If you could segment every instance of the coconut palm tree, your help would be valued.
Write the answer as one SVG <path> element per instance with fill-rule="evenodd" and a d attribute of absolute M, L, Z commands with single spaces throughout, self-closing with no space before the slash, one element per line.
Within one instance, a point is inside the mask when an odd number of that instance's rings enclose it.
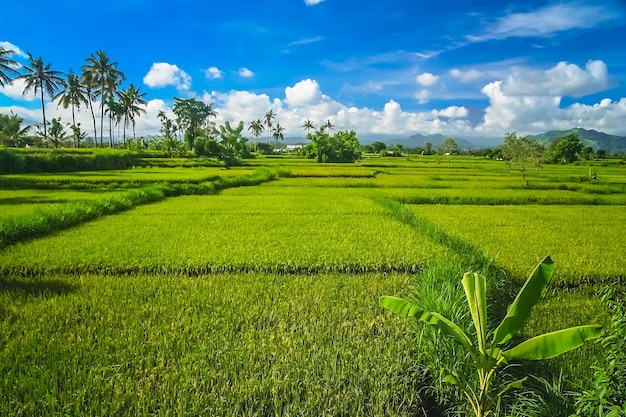
<path fill-rule="evenodd" d="M 43 119 L 43 128 L 44 140 L 47 141 L 47 128 L 45 112 L 44 97 L 44 92 L 54 98 L 55 92 L 59 90 L 63 83 L 63 80 L 60 76 L 63 72 L 50 69 L 50 64 L 45 65 L 41 57 L 34 59 L 32 55 L 28 52 L 29 65 L 24 67 L 26 72 L 18 77 L 25 80 L 25 86 L 23 94 L 33 89 L 34 94 L 40 93 Z"/>
<path fill-rule="evenodd" d="M 83 71 L 81 75 L 81 82 L 85 89 L 86 96 L 88 104 L 92 117 L 94 133 L 93 141 L 97 144 L 97 131 L 95 115 L 93 108 L 93 101 L 95 100 L 97 88 L 97 82 L 94 76 L 91 72 L 87 71 L 83 67 Z"/>
<path fill-rule="evenodd" d="M 19 75 L 19 72 L 13 67 L 17 65 L 17 62 L 9 57 L 13 55 L 15 51 L 5 49 L 0 45 L 0 86 L 4 86 L 5 84 L 11 82 L 10 74 L 17 76 Z"/>
<path fill-rule="evenodd" d="M 72 125 L 76 126 L 75 115 L 75 108 L 80 109 L 81 104 L 87 104 L 88 100 L 86 91 L 81 81 L 81 77 L 75 75 L 71 68 L 66 77 L 66 80 L 62 82 L 62 89 L 58 94 L 54 96 L 53 100 L 59 100 L 59 104 L 66 110 L 70 105 L 72 109 Z"/>
<path fill-rule="evenodd" d="M 284 128 L 278 123 L 277 123 L 273 130 L 272 136 L 275 140 L 277 145 L 278 140 L 284 140 Z"/>
<path fill-rule="evenodd" d="M 141 92 L 141 87 L 137 88 L 131 83 L 127 90 L 120 92 L 120 98 L 123 105 L 125 117 L 125 124 L 127 119 L 132 122 L 133 130 L 133 140 L 135 140 L 135 133 L 136 117 L 147 112 L 143 107 L 148 103 L 144 98 L 146 94 L 145 92 Z M 124 133 L 124 145 L 125 143 L 125 131 Z"/>
<path fill-rule="evenodd" d="M 302 127 L 304 129 L 307 131 L 307 137 L 309 134 L 311 129 L 315 129 L 315 124 L 311 120 L 307 120 L 303 122 Z"/>
<path fill-rule="evenodd" d="M 267 111 L 263 117 L 264 123 L 267 127 L 267 139 L 269 145 L 270 140 L 270 136 L 272 129 L 272 121 L 276 116 L 276 114 L 270 109 L 271 110 Z"/>
<path fill-rule="evenodd" d="M 105 114 L 107 114 L 109 118 L 110 124 L 110 131 L 114 130 L 111 126 L 111 122 L 115 120 L 115 127 L 119 127 L 119 123 L 123 120 L 125 113 L 124 105 L 120 100 L 116 100 L 112 95 L 106 100 L 106 105 Z M 118 130 L 118 144 L 119 142 L 119 128 Z"/>
<path fill-rule="evenodd" d="M 258 138 L 261 134 L 264 128 L 262 121 L 260 119 L 256 119 L 249 123 L 248 129 L 256 139 L 257 143 L 258 142 Z M 255 142 L 255 152 L 256 150 L 256 144 Z"/>
<path fill-rule="evenodd" d="M 330 132 L 331 129 L 332 131 L 335 127 L 330 120 L 329 118 L 322 126 L 321 128 L 324 130 L 328 130 Z"/>
<path fill-rule="evenodd" d="M 100 145 L 102 148 L 103 142 L 103 131 L 104 111 L 105 103 L 108 97 L 114 95 L 123 78 L 123 73 L 117 69 L 118 62 L 111 62 L 110 60 L 102 50 L 98 50 L 94 55 L 93 53 L 86 59 L 86 63 L 83 67 L 83 72 L 89 72 L 94 79 L 94 83 L 98 86 L 98 90 L 95 91 L 95 95 L 100 97 L 101 120 L 100 133 Z"/>

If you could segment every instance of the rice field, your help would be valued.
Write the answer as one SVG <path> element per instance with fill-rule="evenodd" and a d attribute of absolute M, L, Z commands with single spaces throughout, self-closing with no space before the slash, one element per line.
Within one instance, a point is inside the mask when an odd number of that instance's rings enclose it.
<path fill-rule="evenodd" d="M 624 285 L 626 244 L 622 236 L 626 219 L 626 169 L 620 164 L 594 163 L 568 166 L 552 165 L 530 174 L 530 188 L 502 162 L 479 159 L 426 157 L 366 159 L 355 165 L 321 165 L 291 156 L 254 159 L 250 165 L 229 170 L 214 168 L 140 168 L 123 171 L 5 176 L 0 183 L 0 219 L 7 224 L 36 210 L 60 209 L 78 201 L 96 202 L 119 190 L 163 183 L 165 196 L 72 223 L 0 248 L 0 416 L 82 415 L 391 416 L 442 415 L 435 398 L 423 388 L 439 377 L 426 372 L 428 359 L 409 323 L 394 319 L 378 306 L 379 295 L 410 296 L 423 273 L 433 274 L 429 296 L 436 305 L 455 290 L 455 277 L 434 276 L 448 263 L 459 263 L 458 268 L 476 267 L 475 260 L 487 260 L 515 287 L 542 258 L 550 253 L 557 264 L 556 284 L 525 331 L 526 336 L 582 321 L 604 320 L 602 307 L 594 296 L 601 285 Z M 601 354 L 592 347 L 547 367 L 551 373 L 564 369 L 573 386 L 583 386 L 585 373 Z M 250 176 L 257 166 L 264 166 L 279 179 L 241 182 L 239 176 Z M 599 180 L 592 182 L 583 179 L 590 168 L 598 171 Z"/>
<path fill-rule="evenodd" d="M 601 283 L 626 282 L 626 241 L 623 237 L 626 220 L 626 208 L 619 206 L 540 206 L 536 205 L 512 206 L 481 206 L 451 205 L 445 206 L 417 205 L 412 208 L 416 214 L 436 223 L 449 233 L 471 242 L 493 257 L 498 265 L 510 271 L 519 282 L 525 281 L 529 265 L 549 253 L 558 266 L 555 278 L 557 282 L 572 285 L 584 282 Z"/>

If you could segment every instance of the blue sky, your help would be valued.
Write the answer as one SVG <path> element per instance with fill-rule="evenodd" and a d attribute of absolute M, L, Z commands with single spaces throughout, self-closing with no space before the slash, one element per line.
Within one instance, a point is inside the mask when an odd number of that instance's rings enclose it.
<path fill-rule="evenodd" d="M 70 0 L 36 1 L 4 4 L 0 18 L 0 45 L 17 52 L 14 58 L 25 64 L 24 53 L 29 52 L 62 71 L 79 71 L 86 57 L 100 49 L 118 63 L 126 78 L 147 93 L 148 111 L 137 123 L 138 134 L 158 134 L 157 112 L 171 110 L 174 96 L 193 97 L 214 103 L 219 120 L 250 121 L 271 108 L 278 113 L 277 121 L 286 127 L 286 136 L 303 136 L 302 120 L 310 119 L 318 123 L 329 119 L 340 129 L 353 129 L 362 137 L 440 133 L 469 139 L 502 138 L 505 132 L 538 133 L 553 129 L 590 128 L 626 136 L 626 24 L 626 3 L 621 0 L 585 1 L 536 1 L 514 2 L 466 0 L 431 2 L 404 0 L 367 1 L 335 0 L 198 1 L 112 0 L 99 5 Z M 0 89 L 0 112 L 16 111 L 30 124 L 41 120 L 39 102 L 31 95 L 22 96 L 22 84 L 15 82 Z M 69 112 L 47 101 L 49 113 L 69 121 Z M 90 119 L 84 108 L 80 115 L 88 125 Z"/>

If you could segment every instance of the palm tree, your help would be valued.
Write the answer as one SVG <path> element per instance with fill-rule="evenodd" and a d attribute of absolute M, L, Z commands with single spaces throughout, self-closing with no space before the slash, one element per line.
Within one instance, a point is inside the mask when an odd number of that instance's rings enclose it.
<path fill-rule="evenodd" d="M 309 134 L 311 129 L 315 129 L 315 124 L 311 120 L 307 120 L 303 122 L 302 127 L 304 129 L 307 131 L 307 137 Z"/>
<path fill-rule="evenodd" d="M 321 128 L 324 130 L 328 130 L 330 133 L 330 130 L 333 130 L 335 126 L 334 126 L 330 120 L 329 118 L 322 126 Z"/>
<path fill-rule="evenodd" d="M 71 68 L 66 77 L 66 80 L 62 82 L 62 89 L 53 99 L 54 101 L 58 99 L 61 106 L 66 109 L 71 105 L 72 111 L 72 125 L 76 126 L 75 115 L 75 107 L 80 109 L 81 104 L 87 104 L 88 100 L 86 91 L 79 76 L 75 75 Z"/>
<path fill-rule="evenodd" d="M 272 136 L 275 140 L 277 145 L 278 140 L 283 140 L 284 138 L 284 129 L 278 122 L 273 130 Z"/>
<path fill-rule="evenodd" d="M 100 143 L 101 148 L 103 144 L 103 131 L 104 109 L 107 98 L 114 95 L 123 77 L 123 73 L 117 69 L 118 62 L 111 62 L 102 50 L 98 50 L 95 54 L 92 53 L 86 60 L 86 65 L 83 66 L 83 72 L 89 72 L 94 79 L 94 83 L 98 86 L 98 90 L 94 91 L 95 95 L 100 97 L 101 118 Z"/>
<path fill-rule="evenodd" d="M 268 110 L 263 117 L 265 125 L 267 126 L 267 135 L 268 145 L 270 141 L 269 137 L 272 130 L 272 121 L 276 116 L 276 114 L 272 111 L 274 110 Z"/>
<path fill-rule="evenodd" d="M 125 120 L 125 125 L 127 120 L 131 120 L 133 127 L 133 140 L 135 140 L 135 133 L 136 117 L 146 112 L 147 111 L 143 108 L 147 103 L 144 98 L 146 94 L 145 92 L 141 92 L 141 87 L 137 88 L 131 83 L 127 90 L 120 92 L 120 97 L 124 108 Z M 124 145 L 125 143 L 125 131 L 124 133 Z"/>
<path fill-rule="evenodd" d="M 248 129 L 257 140 L 258 143 L 258 138 L 261 134 L 264 128 L 263 125 L 262 121 L 260 119 L 256 119 L 249 123 L 249 125 Z M 256 150 L 256 143 L 255 145 L 255 152 Z"/>
<path fill-rule="evenodd" d="M 118 127 L 120 122 L 124 118 L 125 112 L 124 106 L 121 100 L 116 100 L 112 95 L 107 99 L 105 113 L 109 116 L 110 126 L 110 131 L 112 131 L 111 122 L 115 120 L 115 127 Z M 119 129 L 118 131 L 118 138 L 119 136 Z M 119 138 L 118 141 L 119 144 Z"/>
<path fill-rule="evenodd" d="M 87 71 L 83 68 L 81 79 L 82 85 L 84 86 L 87 99 L 90 111 L 92 116 L 94 133 L 94 143 L 98 144 L 97 143 L 97 132 L 95 114 L 93 108 L 93 102 L 95 99 L 97 88 L 97 84 L 96 80 L 94 76 L 91 72 Z"/>
<path fill-rule="evenodd" d="M 110 78 L 107 81 L 107 85 L 105 93 L 102 97 L 105 101 L 105 104 L 112 103 L 117 103 L 114 96 L 119 95 L 118 89 L 124 79 L 123 75 L 120 73 L 116 74 L 112 74 Z M 111 111 L 113 112 L 109 112 L 109 134 L 110 146 L 113 147 L 113 133 L 112 122 L 115 115 L 115 111 Z"/>
<path fill-rule="evenodd" d="M 60 76 L 63 72 L 50 69 L 50 64 L 45 65 L 41 57 L 34 59 L 30 53 L 28 53 L 29 62 L 29 66 L 24 66 L 26 73 L 17 77 L 25 80 L 25 86 L 23 94 L 33 89 L 34 94 L 40 93 L 43 119 L 43 128 L 44 140 L 47 141 L 47 128 L 44 101 L 44 91 L 51 97 L 54 97 L 55 92 L 59 90 L 61 85 L 63 84 L 63 80 Z"/>
<path fill-rule="evenodd" d="M 0 86 L 4 86 L 5 84 L 11 82 L 10 74 L 18 76 L 19 72 L 13 67 L 17 65 L 17 62 L 9 57 L 13 55 L 15 51 L 5 49 L 0 45 Z"/>

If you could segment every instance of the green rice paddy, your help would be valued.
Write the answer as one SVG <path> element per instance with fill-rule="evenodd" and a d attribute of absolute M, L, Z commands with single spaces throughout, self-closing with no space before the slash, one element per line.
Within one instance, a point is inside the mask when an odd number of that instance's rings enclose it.
<path fill-rule="evenodd" d="M 369 158 L 356 165 L 317 165 L 308 160 L 287 157 L 255 159 L 250 165 L 230 170 L 214 168 L 137 168 L 133 170 L 6 176 L 0 182 L 0 237 L 10 225 L 16 237 L 0 251 L 0 416 L 84 415 L 363 416 L 414 416 L 434 413 L 433 399 L 423 388 L 439 376 L 426 373 L 418 340 L 408 323 L 394 319 L 378 306 L 379 295 L 410 296 L 420 272 L 455 261 L 471 269 L 477 259 L 488 260 L 514 288 L 543 257 L 550 254 L 557 263 L 556 283 L 523 334 L 530 336 L 538 332 L 593 321 L 604 323 L 603 309 L 595 296 L 602 285 L 623 286 L 625 273 L 626 167 L 615 163 L 594 163 L 568 166 L 550 165 L 529 174 L 530 188 L 502 162 L 471 158 Z M 82 216 L 34 236 L 27 233 L 35 213 L 66 209 L 69 217 L 78 203 L 100 210 L 102 200 L 145 187 L 163 187 L 160 198 L 136 199 L 121 210 L 106 210 L 96 216 Z M 600 354 L 593 346 L 537 372 L 563 372 L 573 387 L 584 387 Z M 261 165 L 278 175 L 276 180 L 242 181 Z M 433 287 L 433 300 L 455 291 L 442 276 L 440 293 Z M 590 167 L 599 173 L 597 182 L 584 180 Z M 24 240 L 14 227 L 24 227 Z"/>

